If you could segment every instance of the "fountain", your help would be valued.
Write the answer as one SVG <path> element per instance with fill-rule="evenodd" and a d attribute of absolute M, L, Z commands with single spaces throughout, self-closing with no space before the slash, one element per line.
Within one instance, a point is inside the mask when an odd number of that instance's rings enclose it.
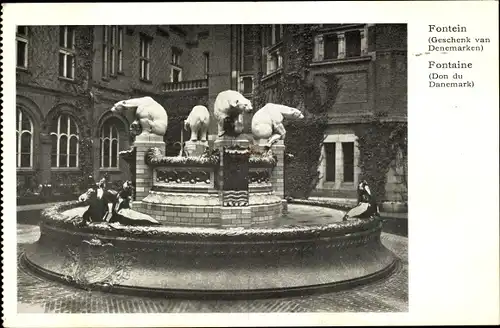
<path fill-rule="evenodd" d="M 132 124 L 141 124 L 141 133 L 136 137 L 132 150 L 122 152 L 123 158 L 129 162 L 135 187 L 135 194 L 129 212 L 158 221 L 161 225 L 128 225 L 105 222 L 95 222 L 84 225 L 75 224 L 75 218 L 81 217 L 87 207 L 78 201 L 59 204 L 44 211 L 40 225 L 41 235 L 39 241 L 26 249 L 23 259 L 28 267 L 49 278 L 64 281 L 83 288 L 104 290 L 110 292 L 140 294 L 150 296 L 238 298 L 271 297 L 346 288 L 387 276 L 397 267 L 397 257 L 382 245 L 380 238 L 382 222 L 376 217 L 343 221 L 345 211 L 324 206 L 288 204 L 284 199 L 283 165 L 285 149 L 282 138 L 272 135 L 253 144 L 239 134 L 234 123 L 242 123 L 239 114 L 231 114 L 224 128 L 227 133 L 217 138 L 212 148 L 203 140 L 190 140 L 186 142 L 188 156 L 166 157 L 163 152 L 164 146 L 163 137 L 148 130 L 154 124 L 141 120 Z M 282 125 L 277 127 L 280 135 L 284 136 Z M 198 129 L 192 123 L 190 129 Z"/>

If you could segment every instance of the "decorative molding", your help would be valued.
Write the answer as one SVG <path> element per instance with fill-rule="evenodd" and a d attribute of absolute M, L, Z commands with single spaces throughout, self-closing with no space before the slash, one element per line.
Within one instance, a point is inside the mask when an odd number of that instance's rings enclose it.
<path fill-rule="evenodd" d="M 162 168 L 155 170 L 155 182 L 162 182 L 170 184 L 175 184 L 202 185 L 211 184 L 211 172 L 203 170 L 198 170 L 192 171 L 188 169 L 184 170 L 176 170 Z"/>

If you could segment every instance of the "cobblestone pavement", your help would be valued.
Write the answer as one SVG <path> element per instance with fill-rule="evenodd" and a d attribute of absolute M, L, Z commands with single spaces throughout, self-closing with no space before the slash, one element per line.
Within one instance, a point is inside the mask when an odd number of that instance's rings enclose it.
<path fill-rule="evenodd" d="M 137 297 L 96 292 L 89 292 L 71 287 L 36 276 L 21 264 L 18 265 L 18 313 L 34 313 L 38 312 L 53 313 L 171 313 L 194 312 L 217 312 L 222 313 L 241 312 L 408 312 L 408 275 L 407 238 L 391 234 L 383 233 L 382 238 L 384 244 L 401 258 L 401 263 L 396 272 L 386 279 L 350 290 L 309 296 L 259 300 L 225 301 L 180 300 L 172 299 Z M 18 224 L 18 255 L 22 254 L 25 245 L 35 242 L 39 237 L 39 229 L 36 225 Z"/>

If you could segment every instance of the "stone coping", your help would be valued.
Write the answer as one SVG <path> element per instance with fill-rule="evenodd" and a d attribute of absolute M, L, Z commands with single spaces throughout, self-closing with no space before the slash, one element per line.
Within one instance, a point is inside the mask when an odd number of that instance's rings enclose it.
<path fill-rule="evenodd" d="M 82 227 L 75 226 L 72 218 L 62 215 L 62 211 L 85 205 L 77 201 L 72 201 L 58 204 L 46 209 L 42 213 L 41 225 L 58 227 L 69 231 L 104 235 L 109 236 L 119 236 L 137 238 L 183 240 L 196 240 L 228 242 L 237 241 L 237 242 L 258 241 L 286 242 L 292 240 L 316 240 L 322 238 L 349 236 L 369 231 L 380 230 L 383 222 L 377 218 L 362 220 L 354 220 L 343 222 L 337 222 L 325 225 L 311 226 L 302 226 L 271 228 L 228 228 L 161 226 L 122 226 L 118 229 L 114 228 L 107 223 L 96 223 Z"/>

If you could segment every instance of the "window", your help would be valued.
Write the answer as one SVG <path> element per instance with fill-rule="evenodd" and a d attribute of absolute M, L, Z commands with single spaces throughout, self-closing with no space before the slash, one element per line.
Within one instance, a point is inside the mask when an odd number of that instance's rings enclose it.
<path fill-rule="evenodd" d="M 59 54 L 59 76 L 70 79 L 74 79 L 75 63 L 75 31 L 74 27 L 68 26 L 62 26 L 60 28 L 59 43 L 60 47 Z"/>
<path fill-rule="evenodd" d="M 338 56 L 338 38 L 336 34 L 332 34 L 328 35 L 325 35 L 324 40 L 324 59 L 336 59 Z"/>
<path fill-rule="evenodd" d="M 269 47 L 281 41 L 283 37 L 283 25 L 279 24 L 272 24 L 274 25 L 269 25 L 264 28 L 264 43 L 266 47 Z"/>
<path fill-rule="evenodd" d="M 241 53 L 242 58 L 241 59 L 241 65 L 240 70 L 244 72 L 253 70 L 253 63 L 254 57 L 253 50 L 253 41 L 251 37 L 252 30 L 252 26 L 245 25 L 242 26 L 241 45 L 242 46 Z"/>
<path fill-rule="evenodd" d="M 103 126 L 101 130 L 100 142 L 101 154 L 101 168 L 118 168 L 119 154 L 118 156 L 119 146 L 119 140 L 118 125 L 115 119 L 108 119 Z"/>
<path fill-rule="evenodd" d="M 16 152 L 16 166 L 19 168 L 28 168 L 32 167 L 33 157 L 33 124 L 30 118 L 19 108 L 17 108 L 16 119 L 16 139 L 17 143 Z"/>
<path fill-rule="evenodd" d="M 356 57 L 361 55 L 361 35 L 360 31 L 351 31 L 345 33 L 346 53 L 346 57 Z"/>
<path fill-rule="evenodd" d="M 342 144 L 343 160 L 343 170 L 344 182 L 353 182 L 354 180 L 354 142 L 343 142 Z"/>
<path fill-rule="evenodd" d="M 176 83 L 176 82 L 180 82 L 182 79 L 182 68 L 180 67 L 181 61 L 181 54 L 182 54 L 181 50 L 176 48 L 172 48 L 172 59 L 171 64 L 172 68 L 171 69 L 171 82 Z"/>
<path fill-rule="evenodd" d="M 123 28 L 118 26 L 103 26 L 103 75 L 104 77 L 116 75 L 117 72 L 122 74 L 123 70 Z"/>
<path fill-rule="evenodd" d="M 204 73 L 205 79 L 208 79 L 209 75 L 209 54 L 210 53 L 206 52 L 204 54 Z"/>
<path fill-rule="evenodd" d="M 266 59 L 267 60 L 266 67 L 266 74 L 272 73 L 282 68 L 283 63 L 283 59 L 280 53 L 280 46 L 274 47 L 275 44 L 281 41 L 283 34 L 283 29 L 282 25 L 270 25 L 265 28 L 265 32 L 264 39 L 265 45 L 269 47 L 267 50 Z"/>
<path fill-rule="evenodd" d="M 278 49 L 274 51 L 267 54 L 267 74 L 269 74 L 281 68 L 282 68 L 282 57 Z"/>
<path fill-rule="evenodd" d="M 326 164 L 325 180 L 329 182 L 333 182 L 335 181 L 336 171 L 336 143 L 324 143 L 324 148 Z"/>
<path fill-rule="evenodd" d="M 28 26 L 17 26 L 16 33 L 16 43 L 17 59 L 16 66 L 19 68 L 28 68 Z"/>
<path fill-rule="evenodd" d="M 246 95 L 248 94 L 252 94 L 253 92 L 253 76 L 243 76 L 241 77 L 240 88 L 240 92 Z"/>
<path fill-rule="evenodd" d="M 149 81 L 150 79 L 150 51 L 152 40 L 148 37 L 144 35 L 141 35 L 140 40 L 140 79 L 143 80 Z"/>
<path fill-rule="evenodd" d="M 66 114 L 63 114 L 55 119 L 51 127 L 52 150 L 51 159 L 52 167 L 78 167 L 78 156 L 79 146 L 78 127 L 73 118 Z"/>

